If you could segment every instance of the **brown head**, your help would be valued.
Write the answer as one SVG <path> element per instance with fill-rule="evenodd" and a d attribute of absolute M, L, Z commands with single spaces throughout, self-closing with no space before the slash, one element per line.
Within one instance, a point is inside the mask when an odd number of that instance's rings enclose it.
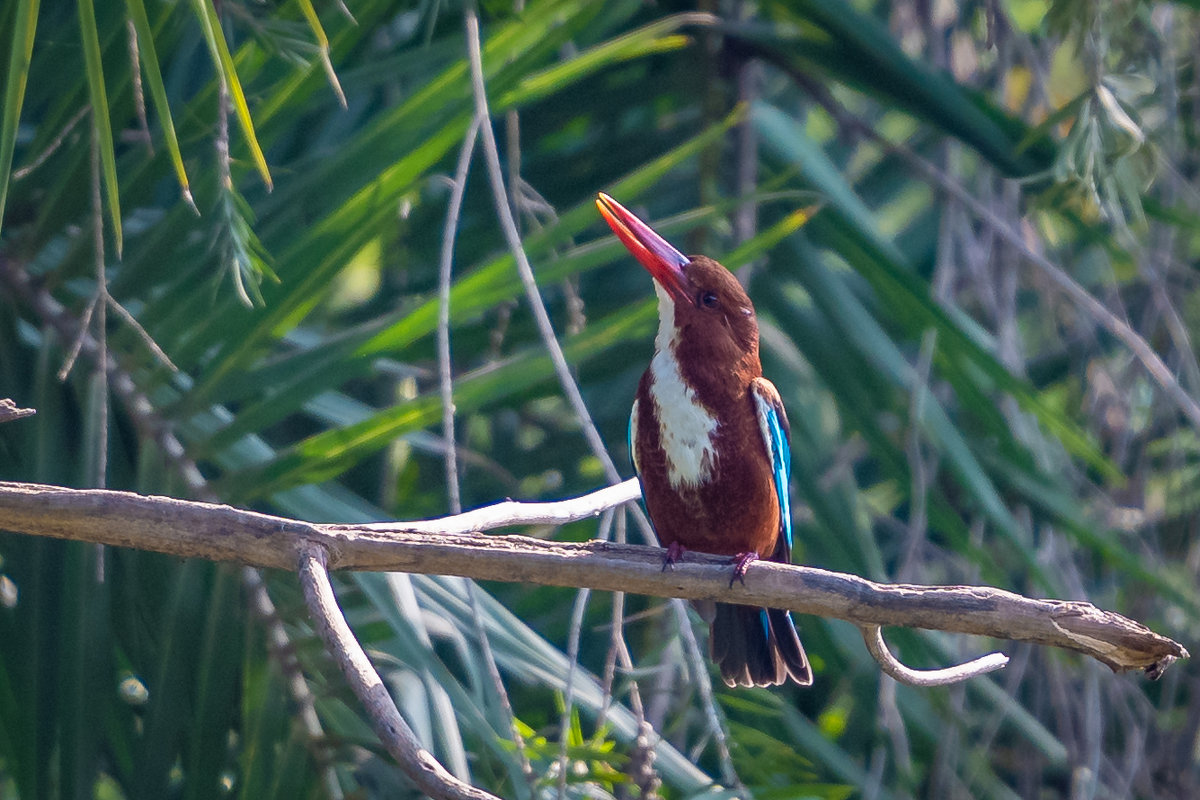
<path fill-rule="evenodd" d="M 655 346 L 660 351 L 670 350 L 686 373 L 697 375 L 709 373 L 718 378 L 734 372 L 745 373 L 745 380 L 761 375 L 758 353 L 758 324 L 752 303 L 735 276 L 719 263 L 705 256 L 685 256 L 639 219 L 609 196 L 600 193 L 597 203 L 601 214 L 624 244 L 653 277 L 659 299 L 660 329 Z"/>

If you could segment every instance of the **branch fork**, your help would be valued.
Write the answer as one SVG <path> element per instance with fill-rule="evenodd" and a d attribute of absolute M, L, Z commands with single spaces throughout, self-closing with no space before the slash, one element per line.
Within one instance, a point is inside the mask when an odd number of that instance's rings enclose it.
<path fill-rule="evenodd" d="M 0 528 L 33 534 L 295 571 L 298 551 L 312 543 L 325 548 L 332 569 L 455 575 L 474 579 L 530 583 L 785 608 L 797 613 L 836 618 L 861 626 L 900 626 L 973 634 L 1060 647 L 1092 656 L 1116 671 L 1142 669 L 1155 678 L 1175 659 L 1188 656 L 1184 647 L 1132 620 L 1085 603 L 1029 598 L 993 587 L 881 584 L 851 575 L 809 567 L 762 562 L 751 565 L 745 585 L 728 586 L 728 559 L 692 552 L 671 571 L 663 572 L 660 548 L 596 541 L 568 544 L 515 535 L 492 535 L 482 531 L 517 525 L 560 524 L 592 517 L 638 496 L 637 482 L 631 480 L 581 497 L 550 503 L 508 502 L 436 520 L 368 525 L 315 524 L 212 504 L 102 490 L 81 490 L 36 484 L 0 482 Z"/>
<path fill-rule="evenodd" d="M 481 531 L 514 525 L 561 524 L 595 516 L 635 499 L 640 489 L 632 479 L 578 498 L 549 503 L 504 503 L 437 520 L 366 525 L 315 524 L 212 504 L 104 490 L 82 490 L 36 484 L 0 482 L 0 528 L 30 534 L 297 571 L 316 627 L 365 708 L 381 741 L 418 787 L 432 797 L 460 800 L 495 800 L 492 795 L 455 778 L 418 742 L 339 610 L 328 574 L 329 568 L 436 574 L 777 607 L 801 613 L 843 619 L 858 626 L 872 655 L 893 679 L 916 686 L 942 686 L 1002 668 L 1009 659 L 996 652 L 944 670 L 915 670 L 900 663 L 889 651 L 881 635 L 883 625 L 943 630 L 1056 646 L 1089 655 L 1117 671 L 1141 669 L 1155 679 L 1176 659 L 1189 656 L 1185 648 L 1134 621 L 1085 603 L 1034 599 L 990 587 L 880 584 L 855 576 L 807 567 L 764 562 L 751 564 L 744 584 L 729 585 L 728 558 L 692 553 L 664 573 L 660 548 L 604 542 L 562 543 L 512 535 L 489 535 Z"/>

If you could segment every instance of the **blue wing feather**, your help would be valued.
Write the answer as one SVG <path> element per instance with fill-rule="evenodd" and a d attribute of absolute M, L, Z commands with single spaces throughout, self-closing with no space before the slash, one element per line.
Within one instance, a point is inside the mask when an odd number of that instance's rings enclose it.
<path fill-rule="evenodd" d="M 634 455 L 634 426 L 636 410 L 636 400 L 633 409 L 632 407 L 627 429 L 627 443 L 630 462 L 633 467 L 635 475 L 637 475 L 637 468 L 636 459 Z"/>
<path fill-rule="evenodd" d="M 640 479 L 640 472 L 638 468 L 634 439 L 638 408 L 637 400 L 635 400 L 631 410 L 627 432 L 627 442 L 629 450 L 629 459 L 634 471 L 634 476 Z M 643 511 L 649 520 L 649 515 L 643 494 L 639 494 L 639 502 Z M 651 526 L 653 529 L 653 523 L 651 520 Z"/>
<path fill-rule="evenodd" d="M 790 508 L 789 485 L 791 465 L 791 456 L 790 447 L 775 409 L 770 407 L 767 417 L 771 440 L 772 467 L 780 507 L 783 537 L 786 542 L 788 561 L 793 543 L 793 538 Z"/>
<path fill-rule="evenodd" d="M 783 545 L 783 561 L 790 561 L 793 539 L 789 491 L 791 464 L 791 455 L 787 421 L 782 404 L 774 387 L 764 379 L 758 379 L 753 386 L 754 396 L 763 426 L 764 444 L 771 456 L 773 477 L 780 509 L 781 527 L 781 537 Z"/>

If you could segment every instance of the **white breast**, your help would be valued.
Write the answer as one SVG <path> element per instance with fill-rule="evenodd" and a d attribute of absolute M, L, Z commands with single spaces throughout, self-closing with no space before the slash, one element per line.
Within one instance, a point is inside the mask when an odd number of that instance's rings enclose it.
<path fill-rule="evenodd" d="M 669 483 L 675 488 L 696 486 L 706 482 L 712 476 L 717 456 L 713 440 L 719 422 L 698 399 L 692 389 L 684 382 L 674 352 L 674 307 L 672 301 L 655 283 L 659 293 L 660 328 L 656 341 L 656 350 L 650 369 L 653 378 L 649 390 L 660 426 L 660 440 L 666 456 Z"/>

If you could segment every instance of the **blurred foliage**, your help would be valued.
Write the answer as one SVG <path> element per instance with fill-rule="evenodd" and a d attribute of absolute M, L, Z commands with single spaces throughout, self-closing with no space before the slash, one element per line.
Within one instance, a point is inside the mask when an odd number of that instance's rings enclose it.
<path fill-rule="evenodd" d="M 765 370 L 780 389 L 792 419 L 798 561 L 890 581 L 990 584 L 1034 595 L 1089 599 L 1190 644 L 1200 631 L 1199 443 L 1186 413 L 1111 330 L 1069 299 L 1025 250 L 1048 258 L 1156 351 L 1189 396 L 1200 394 L 1196 355 L 1200 124 L 1194 4 L 1025 0 L 979 3 L 707 2 L 708 18 L 674 2 L 535 0 L 482 4 L 483 68 L 511 200 L 552 321 L 603 437 L 623 464 L 626 416 L 655 326 L 650 283 L 598 220 L 591 198 L 608 190 L 689 251 L 704 250 L 738 271 L 761 311 Z M 460 3 L 296 3 L 13 0 L 0 7 L 0 40 L 8 44 L 0 129 L 0 393 L 39 413 L 0 429 L 0 478 L 206 498 L 324 522 L 439 516 L 448 510 L 436 353 L 438 261 L 453 167 L 474 112 Z M 1005 672 L 946 690 L 899 688 L 880 675 L 851 626 L 802 619 L 817 678 L 813 689 L 719 691 L 707 708 L 676 618 L 662 601 L 627 597 L 622 631 L 634 659 L 607 690 L 613 598 L 591 594 L 574 632 L 565 590 L 491 584 L 478 593 L 478 620 L 460 579 L 367 574 L 340 577 L 340 598 L 415 731 L 451 771 L 504 797 L 724 796 L 737 779 L 754 798 L 1199 797 L 1200 671 L 1185 661 L 1155 685 L 1061 653 L 1015 644 Z M 280 629 L 252 611 L 237 568 L 5 534 L 0 544 L 0 797 L 412 797 L 311 630 L 292 574 L 265 575 Z M 455 245 L 450 323 L 463 504 L 580 495 L 604 482 L 540 340 L 475 154 Z M 893 631 L 893 648 L 914 667 L 961 660 L 993 644 L 917 631 Z M 520 746 L 477 647 L 482 624 L 511 699 Z M 290 681 L 302 675 L 325 735 L 306 732 Z M 66 379 L 58 378 L 82 324 L 91 335 Z M 598 535 L 593 523 L 543 533 L 575 540 Z M 708 722 L 718 712 L 727 735 L 727 763 Z M 823 209 L 797 232 L 815 197 Z M 564 653 L 580 633 L 576 669 Z"/>

